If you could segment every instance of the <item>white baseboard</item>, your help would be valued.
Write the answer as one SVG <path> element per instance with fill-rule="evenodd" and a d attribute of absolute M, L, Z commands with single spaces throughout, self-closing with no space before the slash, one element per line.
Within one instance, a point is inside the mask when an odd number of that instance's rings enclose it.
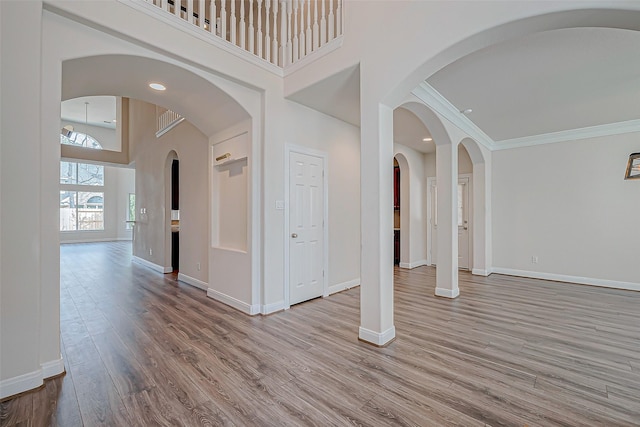
<path fill-rule="evenodd" d="M 484 269 L 478 269 L 474 268 L 473 270 L 472 268 L 472 274 L 475 275 L 484 276 L 486 277 L 493 273 L 491 269 L 486 270 Z"/>
<path fill-rule="evenodd" d="M 207 296 L 213 299 L 223 303 L 236 309 L 246 314 L 255 315 L 260 313 L 260 307 L 258 304 L 254 305 L 249 304 L 215 290 L 211 288 L 207 288 Z"/>
<path fill-rule="evenodd" d="M 169 266 L 170 267 L 164 267 L 156 264 L 144 259 L 134 255 L 132 257 L 132 261 L 147 267 L 153 270 L 164 274 L 167 273 L 171 273 L 173 270 L 173 268 Z"/>
<path fill-rule="evenodd" d="M 285 302 L 283 301 L 277 301 L 279 302 L 268 304 L 262 305 L 260 314 L 261 313 L 263 315 L 267 315 L 273 313 L 284 310 L 285 308 Z"/>
<path fill-rule="evenodd" d="M 427 260 L 418 260 L 420 261 L 416 261 L 408 263 L 402 263 L 402 261 L 399 265 L 400 268 L 411 269 L 426 265 L 428 265 L 428 264 Z"/>
<path fill-rule="evenodd" d="M 60 242 L 62 244 L 89 243 L 107 242 L 120 241 L 132 241 L 132 237 L 114 237 L 112 238 L 93 238 L 73 239 L 69 240 L 65 239 L 61 239 Z"/>
<path fill-rule="evenodd" d="M 329 286 L 328 291 L 328 295 L 329 295 L 349 289 L 360 285 L 360 278 L 357 278 L 352 280 Z"/>
<path fill-rule="evenodd" d="M 40 369 L 11 378 L 0 381 L 0 399 L 2 399 L 38 388 L 43 384 L 43 380 L 60 374 L 65 372 L 64 362 L 62 358 L 51 361 L 42 363 Z"/>
<path fill-rule="evenodd" d="M 51 361 L 42 363 L 41 366 L 43 379 L 50 378 L 61 374 L 65 372 L 64 360 L 60 357 L 61 358 Z"/>
<path fill-rule="evenodd" d="M 540 279 L 586 285 L 620 289 L 638 291 L 640 291 L 640 283 L 626 282 L 603 279 L 591 278 L 558 274 L 552 273 L 538 272 L 505 268 L 497 267 L 493 267 L 491 272 L 506 275 L 523 277 Z"/>
<path fill-rule="evenodd" d="M 34 389 L 42 385 L 43 383 L 42 369 L 38 369 L 38 370 L 0 381 L 0 399 L 11 396 Z"/>
<path fill-rule="evenodd" d="M 361 326 L 359 328 L 359 339 L 380 346 L 384 345 L 389 342 L 395 338 L 395 326 L 393 326 L 381 333 L 374 332 Z"/>
<path fill-rule="evenodd" d="M 456 288 L 455 290 L 443 288 L 436 288 L 435 291 L 435 295 L 437 296 L 449 298 L 453 299 L 454 298 L 458 297 L 460 293 L 459 288 Z"/>
<path fill-rule="evenodd" d="M 187 284 L 203 290 L 206 291 L 208 290 L 208 284 L 204 282 L 182 273 L 178 273 L 178 277 L 177 278 L 178 280 Z"/>

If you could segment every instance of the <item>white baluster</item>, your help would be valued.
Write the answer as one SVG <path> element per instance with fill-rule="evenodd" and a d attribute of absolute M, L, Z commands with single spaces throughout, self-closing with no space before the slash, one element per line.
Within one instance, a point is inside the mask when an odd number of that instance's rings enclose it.
<path fill-rule="evenodd" d="M 205 2 L 204 0 L 200 0 L 198 3 L 198 23 L 199 27 L 204 29 L 205 27 Z"/>
<path fill-rule="evenodd" d="M 313 50 L 317 49 L 320 45 L 319 33 L 318 20 L 318 0 L 314 0 L 314 14 L 313 35 Z"/>
<path fill-rule="evenodd" d="M 342 0 L 337 0 L 336 19 L 336 35 L 338 36 L 343 34 L 343 30 L 342 25 L 343 25 L 342 6 Z"/>
<path fill-rule="evenodd" d="M 245 2 L 244 0 L 240 0 L 240 20 L 239 29 L 240 35 L 239 39 L 239 44 L 242 49 L 246 49 L 246 39 L 245 16 Z"/>
<path fill-rule="evenodd" d="M 283 0 L 283 6 L 285 6 L 287 11 L 286 22 L 287 39 L 285 49 L 284 48 L 285 54 L 283 64 L 287 65 L 293 62 L 292 45 L 292 0 Z"/>
<path fill-rule="evenodd" d="M 290 35 L 287 30 L 287 17 L 288 11 L 287 4 L 287 0 L 281 0 L 281 6 L 280 29 L 280 46 L 279 53 L 280 59 L 280 65 L 283 67 L 288 64 L 287 46 L 290 45 L 290 41 L 287 41 L 286 37 Z"/>
<path fill-rule="evenodd" d="M 253 54 L 255 54 L 255 35 L 253 21 L 254 23 L 253 12 L 253 8 L 254 0 L 249 0 L 249 16 L 248 37 L 249 43 L 248 50 Z"/>
<path fill-rule="evenodd" d="M 193 10 L 194 12 L 193 4 L 193 0 L 187 0 L 187 16 L 186 18 L 187 22 L 194 24 L 192 23 L 194 23 Z"/>
<path fill-rule="evenodd" d="M 299 53 L 299 59 L 305 56 L 305 47 L 306 43 L 304 25 L 304 14 L 305 0 L 299 0 L 300 4 L 300 13 L 299 20 L 300 24 L 299 45 L 298 49 Z"/>
<path fill-rule="evenodd" d="M 235 10 L 235 0 L 231 0 L 230 7 L 230 18 L 229 22 L 230 32 L 230 38 L 229 40 L 232 44 L 236 45 L 237 26 Z"/>
<path fill-rule="evenodd" d="M 175 16 L 180 17 L 181 17 L 181 0 L 174 0 L 174 12 Z"/>
<path fill-rule="evenodd" d="M 170 10 L 169 9 L 169 5 L 168 0 L 162 0 L 161 3 L 161 8 L 166 11 Z"/>
<path fill-rule="evenodd" d="M 326 1 L 322 0 L 321 5 L 322 5 L 321 10 L 320 32 L 320 44 L 321 46 L 325 44 L 326 42 L 327 30 L 326 13 L 325 2 Z"/>
<path fill-rule="evenodd" d="M 209 29 L 212 34 L 218 34 L 217 17 L 217 13 L 215 0 L 210 0 L 209 22 L 210 29 L 209 27 Z"/>
<path fill-rule="evenodd" d="M 292 62 L 296 62 L 299 58 L 299 49 L 298 26 L 298 16 L 299 0 L 293 0 L 293 33 L 292 50 L 293 48 Z"/>
<path fill-rule="evenodd" d="M 221 37 L 225 40 L 227 40 L 226 23 L 227 22 L 226 5 L 227 0 L 221 0 L 220 24 L 220 33 Z"/>
<path fill-rule="evenodd" d="M 272 54 L 272 63 L 278 65 L 278 19 L 277 21 L 278 15 L 278 0 L 273 0 L 273 27 Z"/>
<path fill-rule="evenodd" d="M 271 61 L 271 49 L 270 20 L 270 16 L 271 0 L 265 0 L 265 39 L 264 43 L 265 47 L 265 53 L 264 57 L 267 61 Z"/>
<path fill-rule="evenodd" d="M 334 0 L 330 0 L 329 3 L 328 25 L 328 41 L 334 40 L 335 36 L 335 26 L 334 5 Z"/>
<path fill-rule="evenodd" d="M 258 24 L 256 37 L 257 47 L 257 54 L 260 58 L 264 58 L 262 54 L 263 52 L 263 47 L 262 42 L 263 38 L 262 33 L 262 0 L 257 0 L 257 20 Z"/>
<path fill-rule="evenodd" d="M 312 41 L 311 18 L 311 0 L 307 0 L 307 15 L 305 35 L 306 42 L 305 55 L 311 54 L 312 49 Z"/>

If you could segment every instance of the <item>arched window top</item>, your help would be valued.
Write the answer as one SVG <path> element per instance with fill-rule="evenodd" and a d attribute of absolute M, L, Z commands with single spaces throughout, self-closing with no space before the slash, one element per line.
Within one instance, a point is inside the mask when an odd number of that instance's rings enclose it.
<path fill-rule="evenodd" d="M 103 149 L 102 145 L 94 138 L 90 135 L 78 132 L 64 128 L 65 133 L 61 133 L 60 138 L 61 144 L 78 146 L 90 148 L 95 149 Z"/>

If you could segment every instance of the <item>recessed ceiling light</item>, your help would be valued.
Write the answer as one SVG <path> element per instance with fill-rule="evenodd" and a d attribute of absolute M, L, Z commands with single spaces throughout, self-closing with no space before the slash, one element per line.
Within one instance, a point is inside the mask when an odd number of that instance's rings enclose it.
<path fill-rule="evenodd" d="M 429 137 L 425 138 L 423 138 L 423 141 L 426 142 L 433 141 L 433 139 Z"/>
<path fill-rule="evenodd" d="M 468 108 L 461 111 L 464 114 L 469 114 L 473 112 L 474 111 L 470 108 Z"/>
<path fill-rule="evenodd" d="M 163 84 L 157 83 L 151 83 L 150 82 L 149 87 L 155 90 L 162 91 L 166 90 L 166 88 Z"/>

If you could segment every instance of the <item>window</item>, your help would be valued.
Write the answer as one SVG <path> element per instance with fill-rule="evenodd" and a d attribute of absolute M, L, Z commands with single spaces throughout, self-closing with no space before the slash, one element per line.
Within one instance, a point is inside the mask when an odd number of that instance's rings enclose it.
<path fill-rule="evenodd" d="M 129 193 L 127 216 L 126 230 L 127 229 L 132 229 L 133 227 L 133 221 L 135 221 L 135 210 L 136 212 L 135 203 L 135 194 L 133 193 Z"/>
<path fill-rule="evenodd" d="M 94 138 L 90 135 L 73 131 L 68 131 L 66 135 L 64 134 L 60 134 L 60 143 L 66 145 L 71 145 L 85 147 L 95 149 L 102 149 L 101 144 Z"/>
<path fill-rule="evenodd" d="M 71 162 L 61 162 L 60 173 L 60 231 L 104 230 L 104 166 Z"/>

